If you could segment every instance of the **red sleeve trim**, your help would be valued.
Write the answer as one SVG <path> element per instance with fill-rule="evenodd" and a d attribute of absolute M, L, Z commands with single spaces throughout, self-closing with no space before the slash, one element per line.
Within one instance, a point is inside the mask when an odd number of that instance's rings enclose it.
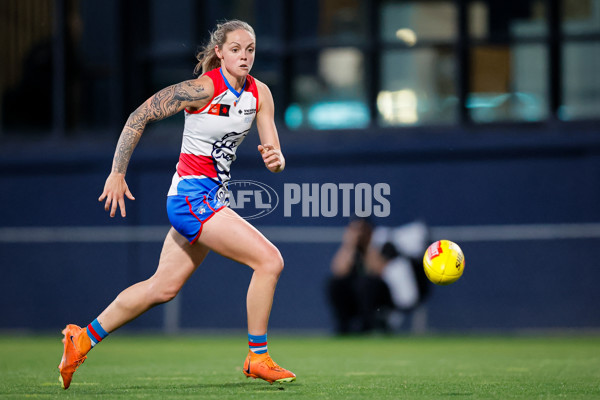
<path fill-rule="evenodd" d="M 248 74 L 247 83 L 247 91 L 251 93 L 255 97 L 256 101 L 256 109 L 258 113 L 259 105 L 259 96 L 258 87 L 255 78 L 249 75 Z"/>

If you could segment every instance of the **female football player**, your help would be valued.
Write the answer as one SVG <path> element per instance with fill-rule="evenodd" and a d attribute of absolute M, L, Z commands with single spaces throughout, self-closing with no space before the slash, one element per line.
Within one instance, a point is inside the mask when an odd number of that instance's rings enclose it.
<path fill-rule="evenodd" d="M 99 200 L 113 218 L 119 208 L 122 217 L 126 217 L 125 198 L 135 200 L 125 181 L 126 171 L 133 151 L 148 123 L 166 118 L 181 111 L 186 112 L 181 153 L 167 198 L 167 212 L 172 226 L 165 239 L 156 272 L 151 277 L 124 290 L 100 315 L 84 328 L 71 324 L 63 330 L 64 353 L 59 366 L 61 383 L 65 390 L 69 387 L 73 374 L 91 349 L 109 334 L 154 306 L 172 300 L 211 250 L 253 268 L 253 273 L 247 294 L 247 316 L 249 347 L 243 370 L 247 377 L 260 378 L 270 382 L 290 382 L 296 379 L 293 373 L 278 366 L 271 358 L 267 350 L 267 327 L 276 285 L 283 268 L 283 261 L 278 249 L 257 230 L 228 207 L 226 187 L 232 162 L 237 148 L 249 131 L 255 118 L 261 143 L 258 147 L 265 165 L 272 172 L 281 172 L 285 165 L 274 120 L 274 102 L 268 86 L 249 75 L 254 62 L 256 43 L 253 28 L 245 22 L 233 20 L 218 25 L 204 49 L 198 55 L 199 62 L 195 72 L 203 74 L 196 79 L 185 81 L 163 89 L 148 99 L 129 116 L 117 144 L 111 171 Z"/>

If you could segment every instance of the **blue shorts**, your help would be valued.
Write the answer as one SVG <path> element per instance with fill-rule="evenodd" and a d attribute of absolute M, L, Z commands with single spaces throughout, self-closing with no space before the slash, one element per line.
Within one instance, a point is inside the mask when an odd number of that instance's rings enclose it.
<path fill-rule="evenodd" d="M 201 190 L 193 194 L 181 195 L 172 195 L 167 197 L 167 212 L 170 222 L 176 231 L 187 238 L 188 241 L 193 244 L 197 241 L 202 231 L 203 224 L 211 218 L 216 213 L 227 205 L 212 196 L 216 191 Z"/>

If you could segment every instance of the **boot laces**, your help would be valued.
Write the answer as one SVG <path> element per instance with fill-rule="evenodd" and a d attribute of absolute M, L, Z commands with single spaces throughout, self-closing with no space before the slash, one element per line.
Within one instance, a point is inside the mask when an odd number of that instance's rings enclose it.
<path fill-rule="evenodd" d="M 269 369 L 274 370 L 283 371 L 283 368 L 278 365 L 271 357 L 268 357 L 264 362 L 267 366 Z"/>
<path fill-rule="evenodd" d="M 88 357 L 84 356 L 83 357 L 75 361 L 74 365 L 76 368 L 80 366 L 87 358 Z"/>

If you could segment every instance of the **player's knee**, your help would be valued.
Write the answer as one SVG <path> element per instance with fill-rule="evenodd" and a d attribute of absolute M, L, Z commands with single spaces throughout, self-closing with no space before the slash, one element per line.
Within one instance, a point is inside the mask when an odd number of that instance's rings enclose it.
<path fill-rule="evenodd" d="M 160 304 L 168 302 L 174 299 L 177 295 L 180 289 L 172 287 L 167 287 L 160 291 L 157 295 L 157 302 Z"/>
<path fill-rule="evenodd" d="M 272 248 L 263 260 L 262 264 L 260 267 L 261 272 L 276 276 L 278 277 L 281 273 L 284 267 L 284 263 L 283 258 L 281 254 L 277 248 Z"/>
<path fill-rule="evenodd" d="M 148 295 L 152 300 L 152 304 L 160 304 L 168 302 L 174 299 L 180 290 L 182 286 L 171 282 L 153 282 L 149 287 Z"/>

